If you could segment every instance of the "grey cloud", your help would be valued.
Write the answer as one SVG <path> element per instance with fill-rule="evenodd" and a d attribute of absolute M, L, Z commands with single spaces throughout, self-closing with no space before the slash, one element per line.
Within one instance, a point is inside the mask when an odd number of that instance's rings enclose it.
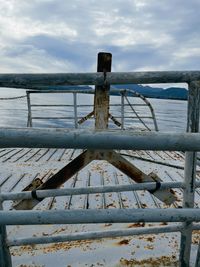
<path fill-rule="evenodd" d="M 16 38 L 12 36 L 12 32 L 6 32 L 10 38 L 8 43 L 4 47 L 1 53 L 1 57 L 4 62 L 9 61 L 13 58 L 17 59 L 19 65 L 21 57 L 21 63 L 27 66 L 31 65 L 31 70 L 38 67 L 42 68 L 43 64 L 39 58 L 46 59 L 52 67 L 55 59 L 57 66 L 64 71 L 70 69 L 80 71 L 94 71 L 96 63 L 96 55 L 100 50 L 110 51 L 113 55 L 113 68 L 119 71 L 131 71 L 139 69 L 161 69 L 165 70 L 169 69 L 200 69 L 200 63 L 197 51 L 200 45 L 200 31 L 198 27 L 200 20 L 199 12 L 200 8 L 200 0 L 164 0 L 160 1 L 154 0 L 113 0 L 109 1 L 105 0 L 100 1 L 94 0 L 83 1 L 77 0 L 72 1 L 50 0 L 37 0 L 29 1 L 21 0 L 19 5 L 14 0 L 13 9 L 9 9 L 9 19 L 21 22 L 26 18 L 30 20 L 30 25 L 25 25 L 21 35 Z M 72 34 L 66 30 L 69 29 L 74 30 L 76 34 Z M 34 25 L 35 29 L 31 34 L 32 21 Z M 2 37 L 6 31 L 1 26 Z M 35 56 L 38 60 L 33 60 Z M 185 56 L 179 53 L 185 53 Z M 7 9 L 3 9 L 5 13 Z M 13 65 L 16 64 L 13 60 Z"/>
<path fill-rule="evenodd" d="M 94 56 L 95 51 L 94 47 L 86 43 L 77 42 L 73 42 L 67 39 L 62 38 L 54 36 L 46 35 L 35 35 L 37 36 L 30 37 L 24 40 L 23 44 L 25 45 L 27 44 L 31 45 L 36 49 L 42 50 L 46 52 L 46 54 L 53 58 L 57 58 L 57 59 L 62 61 L 68 60 L 66 61 L 72 62 L 80 68 L 88 70 L 91 65 L 91 60 Z"/>
<path fill-rule="evenodd" d="M 153 0 L 146 5 L 143 10 L 144 14 L 144 20 L 147 20 L 149 27 L 155 28 L 158 33 L 162 31 L 167 33 L 172 36 L 175 40 L 179 40 L 179 37 L 183 42 L 183 40 L 187 41 L 189 36 L 195 36 L 197 33 L 197 28 L 200 22 L 200 17 L 198 11 L 200 8 L 200 2 L 197 0 L 186 1 L 182 0 L 166 1 L 159 1 Z M 199 36 L 199 31 L 198 34 Z"/>
<path fill-rule="evenodd" d="M 165 53 L 160 52 L 152 46 L 144 45 L 135 45 L 129 46 L 125 48 L 118 46 L 111 45 L 109 46 L 105 45 L 100 47 L 95 45 L 82 43 L 72 42 L 62 39 L 62 40 L 53 36 L 41 35 L 36 36 L 32 37 L 26 39 L 22 42 L 15 46 L 9 47 L 4 51 L 4 55 L 9 58 L 15 59 L 16 58 L 20 58 L 30 54 L 35 55 L 40 51 L 42 55 L 44 54 L 46 58 L 50 59 L 53 65 L 54 59 L 55 59 L 61 62 L 68 62 L 72 65 L 76 66 L 76 71 L 96 71 L 96 58 L 98 51 L 107 51 L 113 53 L 113 70 L 122 71 L 128 71 L 135 70 L 144 66 L 168 64 L 169 59 Z M 116 66 L 123 66 L 123 69 L 120 69 Z M 70 69 L 63 69 L 63 71 L 70 71 Z M 34 59 L 29 57 L 29 61 Z"/>
<path fill-rule="evenodd" d="M 46 35 L 40 35 L 31 37 L 24 40 L 24 42 L 20 44 L 20 47 L 24 47 L 24 49 L 21 48 L 21 53 L 25 53 L 29 48 L 37 50 L 43 50 L 48 55 L 52 58 L 56 58 L 62 61 L 66 60 L 78 66 L 78 69 L 84 71 L 91 71 L 91 67 L 96 61 L 96 55 L 100 50 L 112 52 L 113 56 L 114 62 L 124 62 L 123 65 L 126 65 L 126 70 L 132 70 L 143 67 L 145 65 L 156 65 L 162 64 L 168 62 L 169 58 L 167 54 L 157 50 L 155 47 L 144 44 L 126 46 L 125 48 L 119 46 L 109 45 L 100 46 L 92 44 L 86 43 L 71 42 L 66 39 L 62 39 L 58 37 Z M 9 53 L 13 55 L 16 51 L 15 50 Z M 20 49 L 18 49 L 18 53 L 20 53 Z"/>

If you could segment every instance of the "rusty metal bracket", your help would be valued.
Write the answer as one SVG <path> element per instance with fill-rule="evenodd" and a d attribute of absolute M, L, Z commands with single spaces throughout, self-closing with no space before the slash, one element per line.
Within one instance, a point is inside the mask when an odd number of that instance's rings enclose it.
<path fill-rule="evenodd" d="M 82 124 L 83 123 L 87 120 L 93 116 L 94 116 L 94 111 L 91 112 L 85 116 L 81 118 L 78 122 L 78 124 Z"/>

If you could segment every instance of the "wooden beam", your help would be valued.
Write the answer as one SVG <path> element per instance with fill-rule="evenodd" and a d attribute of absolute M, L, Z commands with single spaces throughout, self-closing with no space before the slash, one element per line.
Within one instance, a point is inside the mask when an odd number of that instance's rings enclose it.
<path fill-rule="evenodd" d="M 89 150 L 86 150 L 86 151 L 82 153 L 77 157 L 74 159 L 64 167 L 51 177 L 45 182 L 40 185 L 35 187 L 35 189 L 39 190 L 50 189 L 54 189 L 59 187 L 68 180 L 79 171 L 82 169 L 91 162 L 94 158 L 93 154 L 92 152 L 91 154 Z M 23 210 L 31 209 L 35 206 L 41 201 L 44 199 L 40 199 L 34 198 L 36 199 L 24 200 L 20 201 L 13 206 L 16 210 L 25 209 Z M 28 190 L 30 190 L 29 187 Z"/>
<path fill-rule="evenodd" d="M 111 85 L 107 84 L 106 78 L 107 72 L 110 72 L 111 70 L 112 54 L 108 53 L 99 53 L 98 55 L 97 72 L 103 72 L 104 74 L 104 85 L 102 86 L 97 85 L 95 88 L 94 107 L 95 127 L 95 129 L 106 129 L 108 128 L 109 110 L 109 94 L 110 86 Z"/>

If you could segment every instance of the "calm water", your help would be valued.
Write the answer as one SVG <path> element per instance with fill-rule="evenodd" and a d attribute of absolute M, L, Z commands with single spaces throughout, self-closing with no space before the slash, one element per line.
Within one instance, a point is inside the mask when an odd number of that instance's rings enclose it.
<path fill-rule="evenodd" d="M 187 101 L 152 99 L 148 99 L 154 109 L 160 131 L 185 131 L 186 125 Z M 1 103 L 0 108 L 0 127 L 26 127 L 27 121 L 27 106 L 26 97 L 21 99 L 13 100 L 0 100 Z M 39 94 L 33 95 L 33 93 L 31 99 L 33 104 L 72 104 L 73 100 L 72 96 L 68 94 Z M 33 107 L 33 116 L 52 116 L 56 117 L 69 116 L 73 111 L 73 107 L 47 107 L 42 109 L 41 107 Z M 36 127 L 73 127 L 73 121 L 59 119 L 57 120 L 53 119 L 51 120 L 35 120 L 32 124 Z M 0 98 L 4 97 L 25 95 L 25 90 L 9 90 L 9 94 L 7 89 L 1 89 L 0 94 Z M 86 105 L 93 103 L 93 95 L 80 95 L 78 98 L 78 104 L 82 103 Z M 85 107 L 83 108 L 79 108 L 79 116 L 83 116 L 91 112 L 91 107 Z M 115 117 L 119 116 L 120 108 L 116 106 L 111 108 L 111 112 Z M 136 119 L 127 119 L 127 126 L 133 127 L 133 125 L 137 125 Z M 137 112 L 140 114 L 146 114 L 147 111 L 145 107 L 137 107 Z M 116 104 L 120 102 L 118 97 L 111 97 L 111 103 Z M 127 108 L 126 116 L 132 116 L 133 114 L 132 110 Z M 130 98 L 131 103 L 142 103 L 135 98 Z M 83 126 L 86 127 L 92 123 L 88 121 Z"/>
<path fill-rule="evenodd" d="M 187 101 L 175 100 L 155 99 L 149 99 L 149 100 L 153 107 L 155 112 L 160 131 L 175 131 L 179 132 L 182 131 L 186 131 L 186 127 L 187 109 Z"/>

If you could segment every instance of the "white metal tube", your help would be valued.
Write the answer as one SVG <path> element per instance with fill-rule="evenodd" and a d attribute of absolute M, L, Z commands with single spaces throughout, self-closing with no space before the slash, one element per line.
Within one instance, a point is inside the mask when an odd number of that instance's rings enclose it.
<path fill-rule="evenodd" d="M 145 227 L 140 228 L 128 229 L 123 230 L 123 229 L 118 230 L 96 231 L 92 232 L 76 233 L 66 235 L 62 235 L 43 237 L 31 237 L 14 239 L 10 239 L 6 242 L 9 247 L 14 246 L 18 246 L 36 244 L 43 244 L 59 242 L 75 241 L 80 240 L 93 240 L 95 239 L 115 237 L 139 235 L 154 234 L 183 231 L 183 226 L 179 224 L 179 225 L 153 227 L 143 228 Z M 193 229 L 194 230 L 198 229 L 199 231 L 200 226 L 194 226 Z M 195 267 L 199 267 L 198 265 Z M 200 248 L 199 251 L 200 253 Z M 199 258 L 198 261 L 199 263 Z"/>
<path fill-rule="evenodd" d="M 27 100 L 28 114 L 27 127 L 32 127 L 32 117 L 31 104 L 30 95 L 28 91 L 26 92 Z"/>
<path fill-rule="evenodd" d="M 200 241 L 199 243 L 197 253 L 195 265 L 195 267 L 200 267 Z"/>
<path fill-rule="evenodd" d="M 77 107 L 77 93 L 74 92 L 73 95 L 74 106 L 73 104 L 74 108 L 74 124 L 76 130 L 78 127 L 78 122 Z"/>
<path fill-rule="evenodd" d="M 7 235 L 6 226 L 0 224 L 0 267 L 12 267 L 11 255 L 10 254 L 9 248 L 7 242 Z M 0 210 L 3 210 L 2 202 L 0 198 Z"/>
<path fill-rule="evenodd" d="M 185 169 L 184 178 L 185 188 L 183 192 L 183 208 L 193 208 L 194 206 L 195 183 L 196 175 L 196 170 L 197 152 L 189 152 L 195 150 L 191 150 L 185 153 Z M 200 101 L 200 82 L 191 82 L 189 85 L 188 111 L 187 122 L 187 132 L 199 132 L 199 123 Z M 183 224 L 185 228 L 181 235 L 180 256 L 180 266 L 185 267 L 189 266 L 190 262 L 190 258 L 192 238 L 192 222 L 186 220 Z"/>
<path fill-rule="evenodd" d="M 16 246 L 36 244 L 44 244 L 58 242 L 76 241 L 79 240 L 91 240 L 103 238 L 108 238 L 121 237 L 137 235 L 166 233 L 171 232 L 177 232 L 182 230 L 182 226 L 180 225 L 173 225 L 171 226 L 166 226 L 152 227 L 144 228 L 144 227 L 132 229 L 125 229 L 101 231 L 88 232 L 80 233 L 76 233 L 65 235 L 52 236 L 44 237 L 33 237 L 8 240 L 8 245 L 11 246 Z"/>
<path fill-rule="evenodd" d="M 200 151 L 200 133 L 177 133 L 167 132 L 163 133 L 157 132 L 139 132 L 108 130 L 110 131 L 94 131 L 78 130 L 62 129 L 40 128 L 0 128 L 0 148 L 13 147 L 58 148 L 101 149 L 129 149 L 142 150 L 140 149 L 149 150 L 165 150 L 188 151 Z"/>
<path fill-rule="evenodd" d="M 121 128 L 123 131 L 124 127 L 124 100 L 125 96 L 124 98 L 124 92 L 122 92 L 121 95 Z"/>
<path fill-rule="evenodd" d="M 0 221 L 2 225 L 24 225 L 47 224 L 70 224 L 105 223 L 120 223 L 143 222 L 180 222 L 189 221 L 200 222 L 200 209 L 170 209 L 124 209 L 88 210 L 66 210 L 44 211 L 0 211 Z"/>
<path fill-rule="evenodd" d="M 52 197 L 61 196 L 77 195 L 86 194 L 107 193 L 112 192 L 126 192 L 130 191 L 147 190 L 152 190 L 156 189 L 156 184 L 153 182 L 150 183 L 148 182 L 145 183 L 125 185 L 107 186 L 86 187 L 74 188 L 57 189 L 45 190 L 37 190 L 36 193 L 38 198 Z M 0 194 L 0 199 L 1 197 L 2 201 L 11 200 L 32 199 L 33 198 L 31 192 L 32 191 L 26 191 L 22 192 L 12 192 L 4 193 Z M 184 184 L 181 182 L 163 182 L 162 184 L 161 182 L 160 190 L 171 188 L 183 188 Z M 198 182 L 197 184 L 196 182 L 196 187 L 200 187 L 200 182 Z"/>

